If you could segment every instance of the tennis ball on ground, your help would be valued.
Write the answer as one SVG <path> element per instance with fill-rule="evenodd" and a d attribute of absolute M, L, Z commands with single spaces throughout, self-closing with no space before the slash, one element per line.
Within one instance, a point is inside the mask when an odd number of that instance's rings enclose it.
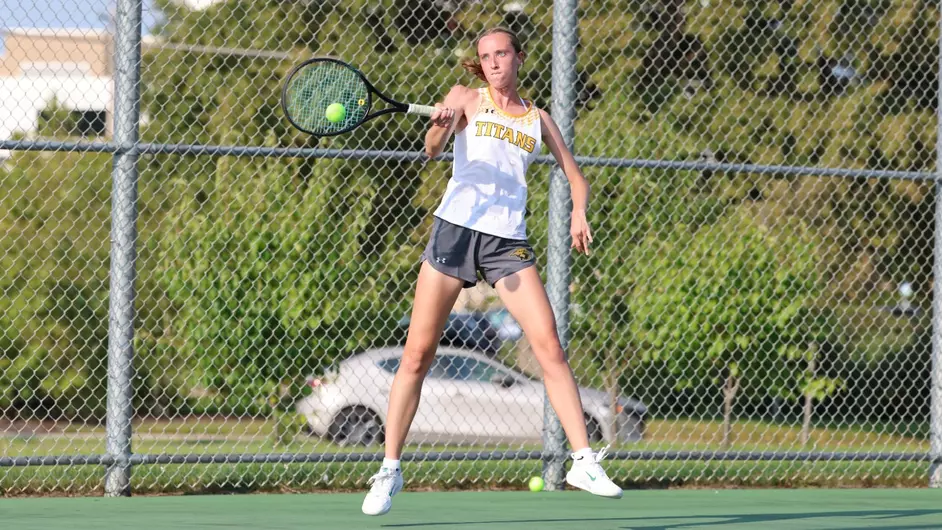
<path fill-rule="evenodd" d="M 534 492 L 538 492 L 543 490 L 544 486 L 544 480 L 539 476 L 533 476 L 529 481 L 529 489 Z"/>
<path fill-rule="evenodd" d="M 338 103 L 333 103 L 327 107 L 325 115 L 329 122 L 336 123 L 341 122 L 345 117 L 346 113 L 346 109 L 342 104 Z"/>

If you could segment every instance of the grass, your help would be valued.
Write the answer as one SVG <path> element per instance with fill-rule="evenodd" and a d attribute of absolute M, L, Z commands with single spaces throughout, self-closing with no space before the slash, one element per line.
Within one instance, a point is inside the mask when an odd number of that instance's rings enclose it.
<path fill-rule="evenodd" d="M 143 454 L 168 453 L 190 454 L 278 452 L 360 452 L 362 448 L 338 446 L 320 438 L 298 435 L 291 444 L 279 445 L 273 444 L 273 422 L 255 419 L 209 418 L 200 420 L 190 419 L 134 422 L 133 452 Z M 856 427 L 816 427 L 811 430 L 811 444 L 801 445 L 801 427 L 749 420 L 734 421 L 731 450 L 752 451 L 869 451 L 928 452 L 928 441 L 921 436 L 885 433 Z M 722 424 L 716 421 L 688 419 L 649 420 L 646 439 L 643 443 L 626 444 L 621 448 L 631 450 L 658 451 L 666 450 L 707 451 L 722 449 Z M 105 452 L 105 427 L 72 427 L 64 428 L 62 433 L 50 435 L 20 435 L 0 439 L 0 455 L 13 456 L 100 454 Z M 540 449 L 540 444 L 491 445 L 477 444 L 463 447 L 459 450 Z M 456 450 L 454 445 L 424 445 L 407 447 L 407 451 L 427 451 Z"/>
<path fill-rule="evenodd" d="M 607 464 L 610 474 L 625 487 L 832 486 L 925 486 L 929 465 L 919 462 L 768 462 L 614 461 Z M 147 465 L 134 468 L 132 487 L 138 493 L 222 492 L 358 490 L 375 469 L 374 463 L 341 464 L 269 464 Z M 293 443 L 276 446 L 272 441 L 272 421 L 207 418 L 200 420 L 136 421 L 133 448 L 139 454 L 171 453 L 188 454 L 295 452 L 362 452 L 364 448 L 339 446 L 317 438 L 298 436 Z M 800 444 L 800 428 L 757 421 L 736 421 L 732 450 L 769 451 L 928 452 L 928 441 L 920 436 L 882 434 L 859 428 L 813 428 L 811 445 Z M 460 462 L 409 462 L 409 487 L 415 489 L 522 489 L 528 477 L 541 473 L 540 461 L 506 461 Z M 0 495 L 47 494 L 101 494 L 103 470 L 97 466 L 3 468 L 0 472 Z M 648 438 L 642 443 L 624 445 L 619 449 L 653 451 L 720 451 L 722 423 L 703 420 L 651 420 L 648 425 Z M 17 456 L 104 454 L 104 428 L 74 426 L 54 435 L 0 439 L 0 455 Z M 409 446 L 406 451 L 455 451 L 539 449 L 539 444 L 483 445 L 461 447 L 438 445 Z M 381 450 L 374 446 L 365 452 L 377 453 Z"/>

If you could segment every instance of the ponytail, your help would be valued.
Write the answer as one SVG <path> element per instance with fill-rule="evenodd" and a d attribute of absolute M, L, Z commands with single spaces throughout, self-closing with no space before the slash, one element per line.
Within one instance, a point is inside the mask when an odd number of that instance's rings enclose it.
<path fill-rule="evenodd" d="M 467 71 L 472 74 L 477 78 L 482 81 L 486 81 L 486 77 L 479 59 L 475 58 L 473 59 L 463 59 L 461 62 L 461 66 Z"/>

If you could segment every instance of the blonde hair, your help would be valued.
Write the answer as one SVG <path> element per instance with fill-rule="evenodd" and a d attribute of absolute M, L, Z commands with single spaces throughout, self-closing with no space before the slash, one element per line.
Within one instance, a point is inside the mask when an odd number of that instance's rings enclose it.
<path fill-rule="evenodd" d="M 524 51 L 520 40 L 515 33 L 508 29 L 503 27 L 494 27 L 483 32 L 475 41 L 475 50 L 482 39 L 488 36 L 500 33 L 504 34 L 508 36 L 516 54 Z M 474 58 L 461 60 L 461 65 L 464 69 L 476 76 L 479 79 L 486 82 L 486 77 L 479 58 L 476 55 Z"/>

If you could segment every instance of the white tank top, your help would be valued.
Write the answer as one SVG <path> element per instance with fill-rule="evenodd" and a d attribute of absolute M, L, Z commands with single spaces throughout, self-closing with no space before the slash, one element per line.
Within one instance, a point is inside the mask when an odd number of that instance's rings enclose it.
<path fill-rule="evenodd" d="M 539 155 L 541 147 L 541 123 L 539 111 L 530 103 L 525 103 L 527 111 L 519 115 L 512 115 L 498 108 L 493 101 L 487 88 L 480 88 L 480 105 L 466 127 L 455 135 L 453 171 L 442 200 L 434 215 L 448 222 L 481 232 L 509 239 L 526 239 L 525 213 L 527 196 L 526 172 L 531 162 Z"/>

